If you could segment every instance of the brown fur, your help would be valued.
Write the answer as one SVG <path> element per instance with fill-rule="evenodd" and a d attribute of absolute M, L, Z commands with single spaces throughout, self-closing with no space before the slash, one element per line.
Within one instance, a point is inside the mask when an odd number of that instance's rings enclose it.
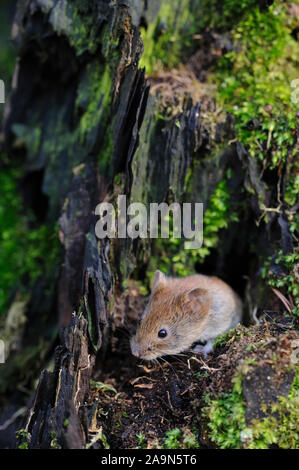
<path fill-rule="evenodd" d="M 242 303 L 240 299 L 229 286 L 218 278 L 199 275 L 190 276 L 183 278 L 166 278 L 160 271 L 156 271 L 152 286 L 152 293 L 148 304 L 145 310 L 135 336 L 131 340 L 131 348 L 133 354 L 144 359 L 151 360 L 161 356 L 179 353 L 189 348 L 196 341 L 201 340 L 206 341 L 214 338 L 239 322 L 241 318 Z M 167 331 L 167 338 L 159 338 L 158 333 L 162 328 Z"/>

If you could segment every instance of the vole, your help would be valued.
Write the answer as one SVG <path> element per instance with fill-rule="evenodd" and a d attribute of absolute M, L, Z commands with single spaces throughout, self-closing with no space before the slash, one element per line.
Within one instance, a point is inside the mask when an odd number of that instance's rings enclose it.
<path fill-rule="evenodd" d="M 206 343 L 195 347 L 194 351 L 203 353 L 204 357 L 213 350 L 212 341 L 218 336 L 236 325 L 241 321 L 242 313 L 242 303 L 239 297 L 228 284 L 218 278 L 199 274 L 180 278 L 173 278 L 167 277 L 158 269 L 155 273 L 149 301 L 143 313 L 135 335 L 130 340 L 132 354 L 141 359 L 152 360 L 165 355 L 174 355 L 190 349 L 194 342 Z"/>

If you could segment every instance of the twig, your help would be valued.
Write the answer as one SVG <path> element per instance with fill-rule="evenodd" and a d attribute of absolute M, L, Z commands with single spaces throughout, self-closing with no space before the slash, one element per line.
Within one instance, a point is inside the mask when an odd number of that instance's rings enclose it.
<path fill-rule="evenodd" d="M 290 314 L 291 313 L 292 313 L 291 309 L 291 305 L 289 301 L 281 292 L 276 289 L 272 287 L 272 290 L 281 301 L 284 305 Z"/>
<path fill-rule="evenodd" d="M 27 408 L 25 407 L 23 407 L 18 410 L 6 421 L 0 427 L 0 431 L 4 431 L 5 430 L 20 416 L 24 414 L 27 410 Z"/>

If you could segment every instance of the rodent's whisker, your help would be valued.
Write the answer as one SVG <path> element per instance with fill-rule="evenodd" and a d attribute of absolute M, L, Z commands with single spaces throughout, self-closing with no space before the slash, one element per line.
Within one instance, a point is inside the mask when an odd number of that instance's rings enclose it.
<path fill-rule="evenodd" d="M 186 362 L 175 356 L 178 356 L 176 355 L 171 355 L 171 357 L 172 357 L 177 361 L 183 364 L 184 365 L 186 365 Z"/>
<path fill-rule="evenodd" d="M 175 369 L 165 358 L 161 357 L 159 358 L 165 362 L 165 363 L 169 365 L 169 366 L 176 375 L 178 378 L 177 373 Z"/>
<path fill-rule="evenodd" d="M 158 360 L 158 358 L 154 359 L 154 362 L 158 364 L 158 365 L 162 371 L 163 377 L 165 380 L 165 376 L 163 368 Z"/>

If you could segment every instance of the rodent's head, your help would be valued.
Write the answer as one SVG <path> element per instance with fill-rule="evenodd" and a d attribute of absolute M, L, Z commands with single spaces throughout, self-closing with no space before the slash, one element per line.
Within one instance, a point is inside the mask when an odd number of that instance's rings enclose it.
<path fill-rule="evenodd" d="M 173 284 L 172 279 L 167 279 L 161 271 L 156 271 L 152 286 L 152 290 L 148 305 L 146 307 L 135 335 L 130 340 L 132 354 L 139 358 L 150 360 L 167 355 L 177 354 L 189 348 L 198 338 L 208 316 L 210 305 L 210 298 L 207 290 L 195 287 L 187 288 L 189 287 L 181 288 L 177 284 Z"/>

